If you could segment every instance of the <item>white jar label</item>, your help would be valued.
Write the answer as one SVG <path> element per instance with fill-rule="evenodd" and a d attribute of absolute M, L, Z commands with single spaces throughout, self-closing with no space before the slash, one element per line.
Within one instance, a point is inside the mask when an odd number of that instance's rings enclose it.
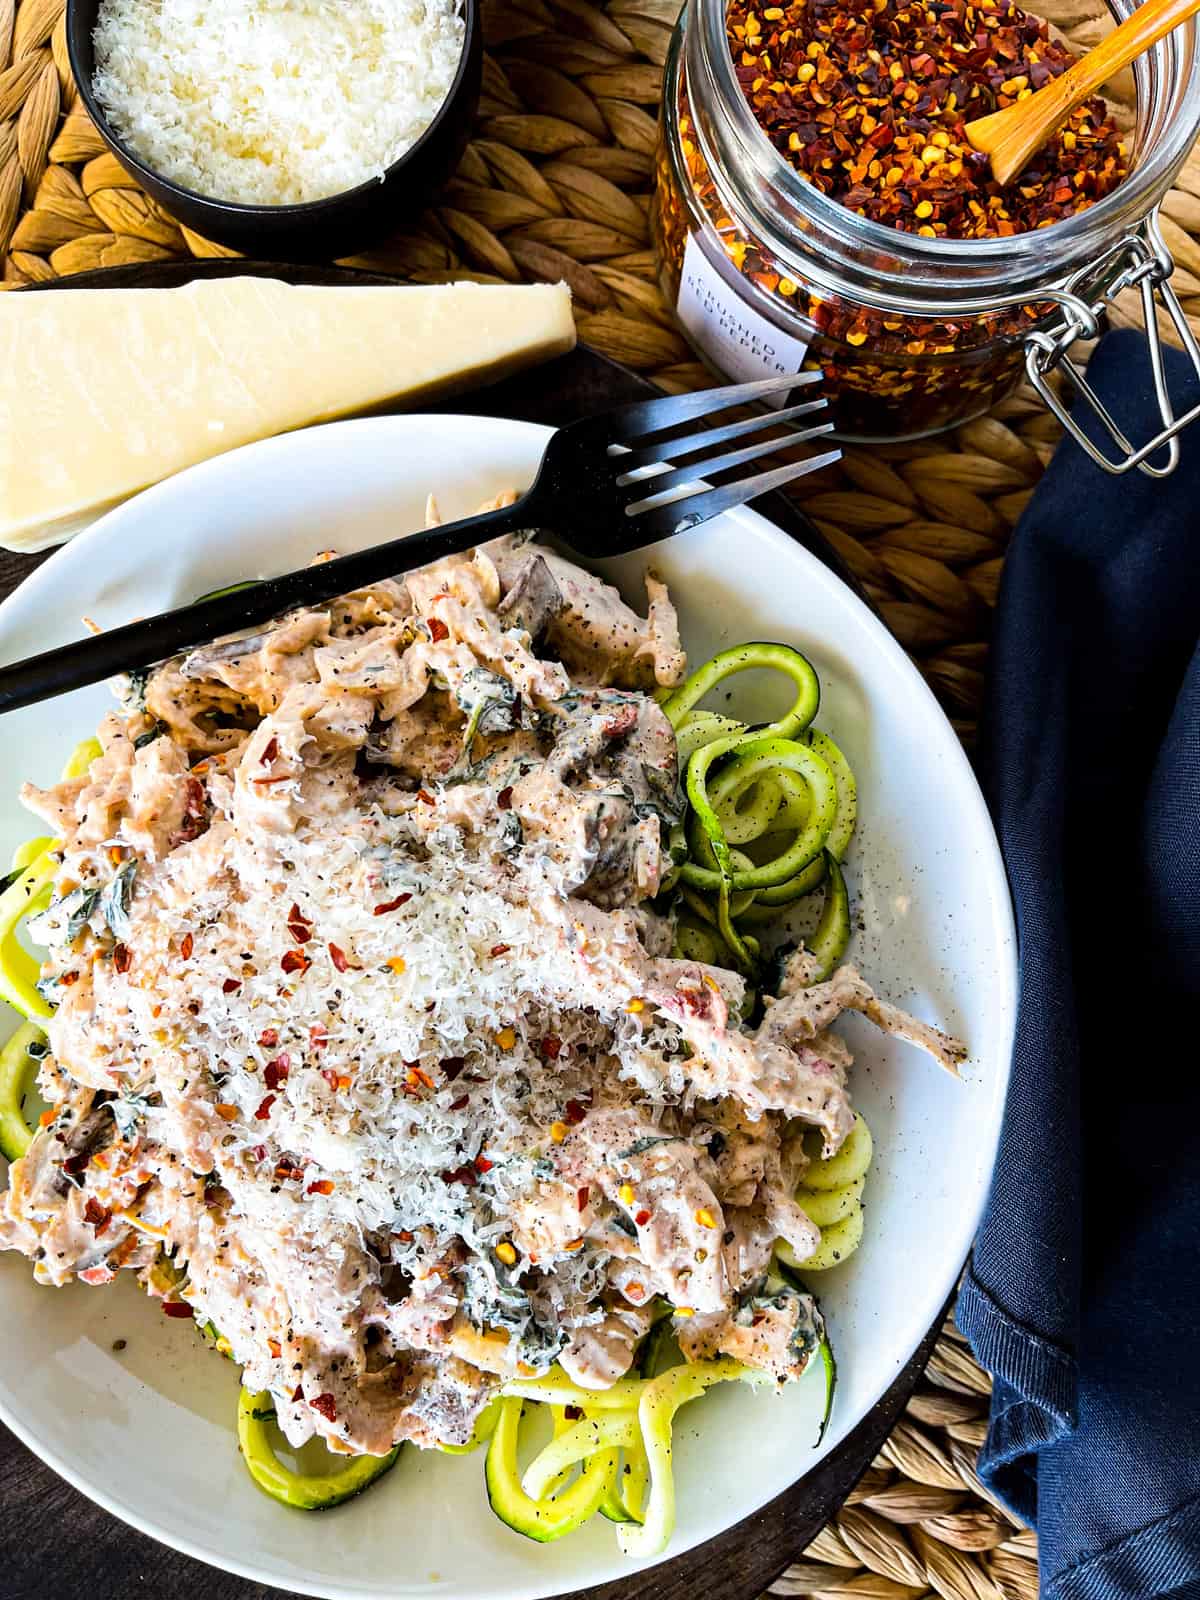
<path fill-rule="evenodd" d="M 679 321 L 701 353 L 734 382 L 800 372 L 807 351 L 808 343 L 780 330 L 737 295 L 708 260 L 693 233 L 689 232 L 685 249 L 677 307 Z M 786 391 L 767 403 L 782 407 L 787 399 Z"/>

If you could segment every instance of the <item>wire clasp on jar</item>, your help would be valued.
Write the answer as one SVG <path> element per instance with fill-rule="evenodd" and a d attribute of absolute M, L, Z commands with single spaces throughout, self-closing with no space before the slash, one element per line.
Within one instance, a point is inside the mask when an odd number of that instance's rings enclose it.
<path fill-rule="evenodd" d="M 1175 265 L 1152 213 L 1136 230 L 1126 235 L 1100 258 L 1072 276 L 1061 289 L 1049 291 L 1046 297 L 1060 304 L 1062 315 L 1058 326 L 1031 332 L 1025 340 L 1026 368 L 1030 382 L 1070 435 L 1095 464 L 1117 476 L 1135 468 L 1152 477 L 1167 477 L 1179 462 L 1179 433 L 1200 416 L 1200 404 L 1177 418 L 1166 380 L 1157 305 L 1161 302 L 1200 378 L 1200 349 L 1178 299 L 1168 282 Z M 1139 290 L 1158 407 L 1164 426 L 1150 441 L 1137 447 L 1129 441 L 1087 380 L 1084 370 L 1070 357 L 1069 350 L 1079 339 L 1092 340 L 1101 333 L 1106 307 L 1122 290 L 1133 287 Z M 1080 400 L 1088 403 L 1121 454 L 1111 458 L 1086 434 L 1047 381 L 1050 372 L 1064 366 Z M 1151 465 L 1149 458 L 1165 447 L 1168 457 L 1162 466 Z"/>

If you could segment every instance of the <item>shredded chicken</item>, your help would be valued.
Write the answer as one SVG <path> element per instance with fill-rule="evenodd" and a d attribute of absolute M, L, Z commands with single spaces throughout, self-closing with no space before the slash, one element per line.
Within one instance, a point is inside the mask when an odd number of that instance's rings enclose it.
<path fill-rule="evenodd" d="M 647 689 L 677 683 L 686 670 L 674 611 L 663 585 L 648 577 L 648 617 L 554 552 L 506 540 L 166 662 L 103 723 L 89 774 L 22 797 L 62 841 L 54 901 L 30 929 L 49 948 L 42 988 L 56 1006 L 39 1083 L 53 1109 L 0 1199 L 0 1245 L 25 1252 L 43 1284 L 107 1283 L 122 1267 L 222 1331 L 252 1388 L 272 1391 L 282 1429 L 295 1445 L 317 1433 L 337 1449 L 384 1453 L 398 1441 L 463 1443 L 498 1381 L 557 1360 L 583 1386 L 603 1389 L 627 1371 L 662 1299 L 676 1309 L 687 1354 L 729 1353 L 782 1377 L 797 1375 L 815 1347 L 812 1303 L 799 1294 L 763 1296 L 763 1280 L 777 1239 L 808 1256 L 821 1236 L 795 1199 L 809 1127 L 835 1152 L 852 1127 L 846 1045 L 828 1030 L 850 1008 L 955 1068 L 962 1046 L 879 1000 L 851 967 L 818 984 L 801 954 L 757 1030 L 739 1021 L 746 988 L 738 974 L 670 956 L 671 924 L 650 904 L 664 883 L 667 828 L 681 816 L 674 731 Z"/>

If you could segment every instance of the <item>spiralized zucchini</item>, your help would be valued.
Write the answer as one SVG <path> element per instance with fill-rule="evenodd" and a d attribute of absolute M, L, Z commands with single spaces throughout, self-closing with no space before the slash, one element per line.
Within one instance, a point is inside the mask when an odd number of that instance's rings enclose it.
<path fill-rule="evenodd" d="M 669 888 L 677 891 L 681 910 L 677 954 L 735 967 L 755 979 L 761 966 L 761 947 L 755 931 L 825 884 L 826 892 L 820 923 L 808 946 L 818 962 L 818 977 L 828 976 L 844 953 L 850 932 L 849 902 L 840 865 L 853 835 L 857 812 L 856 782 L 848 761 L 833 739 L 812 725 L 821 701 L 817 672 L 801 653 L 784 644 L 755 642 L 724 651 L 707 661 L 662 706 L 676 731 L 687 815 L 672 831 Z M 774 722 L 756 729 L 698 706 L 703 697 L 734 674 L 755 668 L 774 670 L 789 677 L 797 690 L 790 709 Z"/>
<path fill-rule="evenodd" d="M 854 1127 L 836 1154 L 831 1157 L 813 1159 L 796 1194 L 796 1201 L 821 1232 L 820 1244 L 812 1255 L 800 1259 L 784 1240 L 776 1244 L 776 1258 L 794 1272 L 807 1273 L 826 1270 L 841 1264 L 859 1247 L 864 1231 L 863 1189 L 873 1153 L 873 1143 L 869 1128 L 860 1114 L 856 1113 Z"/>

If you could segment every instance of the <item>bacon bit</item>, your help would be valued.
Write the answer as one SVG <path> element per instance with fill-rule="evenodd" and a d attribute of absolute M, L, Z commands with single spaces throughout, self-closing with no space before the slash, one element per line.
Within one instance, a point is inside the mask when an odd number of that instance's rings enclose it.
<path fill-rule="evenodd" d="M 271 764 L 277 757 L 279 748 L 277 737 L 272 736 L 267 743 L 260 758 L 260 764 L 266 766 Z"/>
<path fill-rule="evenodd" d="M 334 1192 L 334 1183 L 330 1180 L 324 1179 L 313 1182 L 307 1186 L 306 1194 L 318 1194 L 328 1196 Z"/>
<path fill-rule="evenodd" d="M 497 806 L 500 811 L 507 811 L 512 809 L 513 797 L 513 788 L 509 786 L 499 791 L 497 799 Z"/>
<path fill-rule="evenodd" d="M 495 1254 L 505 1265 L 512 1266 L 517 1262 L 517 1252 L 514 1246 L 508 1241 L 503 1241 L 496 1246 Z"/>
<path fill-rule="evenodd" d="M 562 1040 L 555 1035 L 548 1035 L 540 1041 L 539 1050 L 543 1057 L 548 1060 L 557 1060 L 562 1050 Z"/>
<path fill-rule="evenodd" d="M 582 1236 L 566 1243 L 563 1247 L 564 1251 L 568 1253 L 574 1253 L 578 1251 L 582 1248 L 584 1241 Z"/>
<path fill-rule="evenodd" d="M 270 1355 L 277 1360 L 281 1358 L 282 1352 L 282 1348 L 280 1343 L 277 1339 L 269 1337 L 267 1340 L 267 1344 Z"/>
<path fill-rule="evenodd" d="M 442 1181 L 448 1184 L 455 1183 L 462 1183 L 468 1187 L 474 1187 L 476 1183 L 476 1173 L 474 1167 L 470 1165 L 463 1165 L 456 1169 L 443 1171 L 441 1175 Z"/>
<path fill-rule="evenodd" d="M 466 1094 L 453 1101 L 449 1109 L 453 1111 L 458 1111 L 463 1109 L 469 1104 L 469 1098 Z"/>
<path fill-rule="evenodd" d="M 298 1403 L 303 1400 L 303 1390 L 301 1385 L 297 1385 L 291 1396 L 292 1403 Z"/>
<path fill-rule="evenodd" d="M 214 1108 L 217 1115 L 227 1122 L 235 1121 L 239 1113 L 237 1105 L 230 1103 L 215 1103 Z"/>
<path fill-rule="evenodd" d="M 626 1004 L 625 1011 L 630 1014 L 637 1014 L 643 1012 L 645 1008 L 645 1004 L 643 1000 L 639 998 L 633 998 Z"/>
<path fill-rule="evenodd" d="M 110 1268 L 104 1265 L 98 1265 L 81 1271 L 78 1275 L 81 1280 L 91 1286 L 97 1286 L 107 1284 L 114 1280 L 115 1274 Z"/>
<path fill-rule="evenodd" d="M 160 1303 L 163 1314 L 169 1317 L 180 1319 L 194 1317 L 193 1308 L 188 1304 L 182 1301 L 165 1299 Z"/>
<path fill-rule="evenodd" d="M 644 1285 L 638 1281 L 631 1281 L 625 1285 L 624 1293 L 626 1298 L 636 1302 L 645 1298 L 646 1291 Z"/>
<path fill-rule="evenodd" d="M 434 806 L 436 802 L 435 796 L 423 787 L 418 792 L 417 797 L 418 801 L 428 806 Z"/>
<path fill-rule="evenodd" d="M 308 957 L 298 950 L 288 950 L 283 956 L 280 963 L 282 971 L 287 974 L 297 973 L 301 974 L 305 972 L 311 964 Z"/>
<path fill-rule="evenodd" d="M 694 1308 L 680 1306 L 674 1308 L 674 1315 L 677 1317 L 691 1317 L 695 1315 Z"/>
<path fill-rule="evenodd" d="M 97 1237 L 105 1231 L 112 1219 L 112 1212 L 110 1208 L 103 1206 L 95 1197 L 89 1197 L 84 1208 L 84 1220 L 93 1227 L 94 1232 Z"/>
<path fill-rule="evenodd" d="M 89 1161 L 89 1156 L 85 1153 L 81 1153 L 69 1157 L 62 1162 L 62 1170 L 69 1175 L 77 1176 L 85 1170 Z"/>
<path fill-rule="evenodd" d="M 627 1207 L 632 1207 L 635 1201 L 635 1192 L 631 1184 L 626 1183 L 621 1185 L 618 1191 L 618 1197 L 622 1203 Z"/>
<path fill-rule="evenodd" d="M 447 1080 L 452 1082 L 456 1079 L 465 1067 L 465 1058 L 458 1057 L 443 1058 L 440 1062 L 440 1068 Z"/>
<path fill-rule="evenodd" d="M 634 1218 L 636 1226 L 641 1227 L 648 1223 L 652 1214 L 650 1210 L 643 1208 L 636 1213 Z"/>
<path fill-rule="evenodd" d="M 330 943 L 328 947 L 331 960 L 336 970 L 340 973 L 346 972 L 350 964 L 344 952 L 336 944 Z"/>
<path fill-rule="evenodd" d="M 401 907 L 413 898 L 411 892 L 405 892 L 390 901 L 374 906 L 373 915 L 378 916 L 389 913 Z"/>
<path fill-rule="evenodd" d="M 494 1163 L 480 1153 L 475 1159 L 474 1164 L 478 1173 L 483 1174 L 493 1169 Z"/>
<path fill-rule="evenodd" d="M 493 959 L 509 952 L 512 947 L 507 944 L 498 944 L 490 948 L 490 955 Z"/>
<path fill-rule="evenodd" d="M 266 1065 L 264 1071 L 264 1080 L 268 1089 L 274 1091 L 278 1089 L 282 1083 L 286 1081 L 289 1075 L 291 1061 L 288 1053 L 284 1052 Z"/>
<path fill-rule="evenodd" d="M 181 956 L 184 961 L 190 960 L 193 952 L 194 944 L 193 936 L 190 931 L 184 935 L 181 942 L 180 949 Z"/>
<path fill-rule="evenodd" d="M 714 1229 L 717 1225 L 711 1212 L 706 1208 L 698 1208 L 694 1214 L 694 1219 L 697 1224 L 707 1229 Z"/>
<path fill-rule="evenodd" d="M 334 1394 L 326 1392 L 308 1402 L 310 1407 L 316 1410 L 332 1424 L 336 1419 L 336 1404 Z"/>
<path fill-rule="evenodd" d="M 517 1037 L 514 1029 L 510 1026 L 501 1029 L 494 1036 L 496 1044 L 504 1051 L 512 1050 L 515 1046 Z"/>
<path fill-rule="evenodd" d="M 255 1111 L 254 1116 L 256 1120 L 268 1120 L 275 1097 L 275 1096 L 269 1093 L 261 1102 Z"/>
<path fill-rule="evenodd" d="M 585 1118 L 587 1108 L 577 1100 L 571 1099 L 566 1102 L 565 1112 L 566 1120 L 573 1126 L 579 1125 Z"/>
<path fill-rule="evenodd" d="M 571 1421 L 577 1421 L 582 1419 L 584 1415 L 583 1411 L 580 1407 L 573 1405 L 566 1405 L 564 1408 L 564 1418 Z"/>
<path fill-rule="evenodd" d="M 56 1110 L 52 1109 L 48 1109 L 41 1114 L 39 1118 L 39 1127 L 45 1128 L 51 1124 L 56 1118 L 58 1114 Z"/>
<path fill-rule="evenodd" d="M 203 784 L 195 777 L 189 777 L 185 789 L 185 812 L 188 817 L 197 818 L 203 815 L 206 796 Z"/>
<path fill-rule="evenodd" d="M 236 993 L 241 989 L 242 985 L 240 980 L 230 978 L 225 980 L 222 985 L 222 992 L 226 995 Z"/>
<path fill-rule="evenodd" d="M 432 642 L 441 642 L 449 637 L 449 630 L 446 624 L 440 619 L 436 617 L 432 617 L 426 620 Z"/>
<path fill-rule="evenodd" d="M 550 1128 L 550 1133 L 552 1140 L 556 1143 L 562 1143 L 565 1139 L 568 1132 L 568 1128 L 566 1123 L 562 1121 L 555 1121 Z"/>
<path fill-rule="evenodd" d="M 404 958 L 397 955 L 388 958 L 385 964 L 397 975 L 401 975 L 406 969 L 406 962 Z"/>
<path fill-rule="evenodd" d="M 328 1029 L 321 1023 L 310 1025 L 309 1034 L 309 1041 L 311 1049 L 320 1050 L 328 1044 Z"/>
<path fill-rule="evenodd" d="M 581 1213 L 586 1209 L 590 1198 L 590 1186 L 582 1186 L 577 1191 L 577 1210 Z"/>

